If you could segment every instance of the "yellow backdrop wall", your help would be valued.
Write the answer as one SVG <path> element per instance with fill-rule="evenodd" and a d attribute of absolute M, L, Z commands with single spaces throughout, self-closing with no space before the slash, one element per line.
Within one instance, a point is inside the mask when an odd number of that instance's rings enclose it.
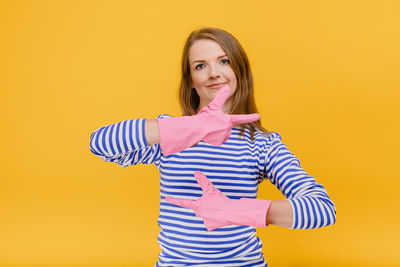
<path fill-rule="evenodd" d="M 125 168 L 100 160 L 88 150 L 90 133 L 101 126 L 132 118 L 153 118 L 162 113 L 180 116 L 177 96 L 180 57 L 185 39 L 192 30 L 205 26 L 221 27 L 235 35 L 247 51 L 255 77 L 256 100 L 264 126 L 269 130 L 279 132 L 290 150 L 300 158 L 303 168 L 325 186 L 337 209 L 337 224 L 325 228 L 313 230 L 292 230 L 275 226 L 257 230 L 263 242 L 263 251 L 269 266 L 400 266 L 398 247 L 400 219 L 398 193 L 399 179 L 398 168 L 400 97 L 400 25 L 398 1 L 343 1 L 210 1 L 7 1 L 0 1 L 0 76 L 1 100 L 0 245 L 0 266 L 153 266 L 160 250 L 156 240 L 159 229 L 156 222 L 159 209 L 159 176 L 155 167 L 144 165 Z M 260 198 L 277 200 L 284 197 L 268 181 L 260 186 Z"/>

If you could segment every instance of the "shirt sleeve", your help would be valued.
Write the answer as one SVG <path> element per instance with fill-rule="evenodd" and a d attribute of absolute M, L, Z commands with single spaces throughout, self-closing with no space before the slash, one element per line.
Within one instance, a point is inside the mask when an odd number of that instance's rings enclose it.
<path fill-rule="evenodd" d="M 274 132 L 266 153 L 265 162 L 265 174 L 269 179 L 282 193 L 291 203 L 293 211 L 293 225 L 289 228 L 294 229 L 311 229 L 318 228 L 334 224 L 336 221 L 336 209 L 334 204 L 328 195 L 326 190 L 322 185 L 317 183 L 315 179 L 304 171 L 300 165 L 299 159 L 289 151 L 285 144 L 281 143 L 281 138 L 279 134 Z"/>
<path fill-rule="evenodd" d="M 135 119 L 131 120 L 127 120 L 99 128 L 92 133 L 90 139 L 90 151 L 107 162 L 113 162 L 125 167 L 141 163 L 148 164 L 159 162 L 161 155 L 160 144 L 155 144 L 151 146 L 147 144 L 145 133 L 145 125 L 146 119 Z M 163 117 L 169 115 L 160 115 L 156 119 Z"/>

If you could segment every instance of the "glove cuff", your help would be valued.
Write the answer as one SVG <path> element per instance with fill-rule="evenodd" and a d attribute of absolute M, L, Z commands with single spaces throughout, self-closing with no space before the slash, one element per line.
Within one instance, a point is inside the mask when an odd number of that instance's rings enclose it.
<path fill-rule="evenodd" d="M 196 128 L 191 125 L 197 122 L 195 116 L 180 116 L 182 117 L 170 118 L 163 118 L 157 120 L 159 128 L 161 150 L 165 156 L 175 153 L 179 152 L 194 145 L 200 141 L 204 138 L 204 134 Z"/>
<path fill-rule="evenodd" d="M 233 217 L 229 219 L 231 224 L 240 225 L 246 225 L 256 227 L 263 227 L 265 228 L 269 226 L 266 223 L 266 215 L 269 208 L 272 202 L 273 201 L 267 200 L 247 198 L 240 198 L 239 200 L 235 201 L 234 206 L 235 213 Z"/>

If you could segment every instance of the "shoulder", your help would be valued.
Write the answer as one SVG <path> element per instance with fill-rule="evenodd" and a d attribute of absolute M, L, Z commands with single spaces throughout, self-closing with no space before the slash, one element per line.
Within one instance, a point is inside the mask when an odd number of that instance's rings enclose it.
<path fill-rule="evenodd" d="M 268 141 L 279 140 L 281 141 L 282 139 L 281 135 L 277 132 L 271 132 L 267 133 L 257 130 L 256 130 L 254 134 L 255 138 L 258 138 L 263 139 Z"/>
<path fill-rule="evenodd" d="M 266 133 L 259 130 L 255 130 L 254 135 L 254 137 L 255 141 L 262 142 L 269 144 L 276 142 L 281 142 L 282 140 L 282 139 L 281 135 L 277 132 L 272 132 Z M 250 130 L 246 129 L 246 133 L 247 131 L 250 136 Z"/>
<path fill-rule="evenodd" d="M 241 127 L 236 127 L 232 128 L 232 136 L 235 140 L 237 138 L 243 140 L 243 136 L 245 138 L 244 139 L 247 143 L 252 144 L 258 147 L 262 147 L 265 149 L 269 148 L 272 145 L 276 143 L 281 143 L 282 138 L 280 134 L 277 132 L 272 132 L 266 133 L 259 130 L 255 130 L 254 133 L 254 138 L 255 139 L 251 140 L 251 132 L 249 128 L 245 128 L 244 135 L 239 134 L 241 133 Z"/>
<path fill-rule="evenodd" d="M 167 114 L 160 114 L 162 115 L 158 115 L 155 119 L 169 118 L 173 117 L 171 115 Z"/>

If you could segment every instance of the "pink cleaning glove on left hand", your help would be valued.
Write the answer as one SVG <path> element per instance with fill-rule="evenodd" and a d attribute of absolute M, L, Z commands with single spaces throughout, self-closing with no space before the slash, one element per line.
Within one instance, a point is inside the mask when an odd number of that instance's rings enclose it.
<path fill-rule="evenodd" d="M 224 195 L 221 191 L 215 188 L 211 181 L 200 171 L 196 171 L 194 175 L 203 192 L 203 196 L 194 201 L 194 200 L 179 199 L 167 196 L 165 200 L 170 203 L 186 208 L 193 209 L 197 217 L 202 217 L 207 230 L 210 231 L 223 226 L 230 225 L 244 225 L 258 227 L 267 227 L 266 222 L 266 215 L 272 201 L 266 200 L 247 198 L 241 198 L 238 200 L 233 200 Z"/>

